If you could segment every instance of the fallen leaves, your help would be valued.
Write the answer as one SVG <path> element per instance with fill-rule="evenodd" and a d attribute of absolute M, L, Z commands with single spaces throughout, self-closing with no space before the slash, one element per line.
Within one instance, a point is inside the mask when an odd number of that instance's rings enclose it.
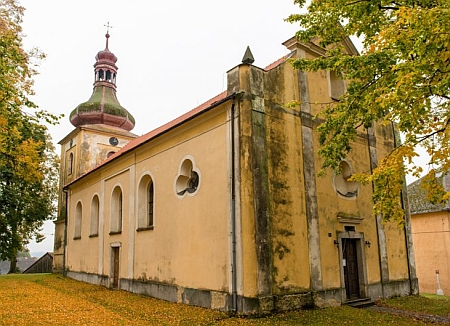
<path fill-rule="evenodd" d="M 260 318 L 246 318 L 232 317 L 225 313 L 219 311 L 164 301 L 119 290 L 110 290 L 104 287 L 76 281 L 57 274 L 0 275 L 0 325 L 97 325 L 101 326 L 130 325 L 338 325 L 372 325 L 376 324 L 415 325 L 432 324 L 404 316 L 400 316 L 363 309 L 357 309 L 346 306 L 333 308 L 295 311 L 271 315 Z M 431 300 L 427 301 L 428 310 L 432 308 L 436 301 Z"/>

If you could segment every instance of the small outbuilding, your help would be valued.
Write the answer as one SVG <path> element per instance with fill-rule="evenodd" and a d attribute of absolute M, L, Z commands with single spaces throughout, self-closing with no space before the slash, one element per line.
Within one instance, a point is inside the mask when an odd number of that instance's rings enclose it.
<path fill-rule="evenodd" d="M 53 252 L 47 252 L 26 269 L 23 272 L 23 274 L 42 273 L 52 273 L 53 269 Z"/>

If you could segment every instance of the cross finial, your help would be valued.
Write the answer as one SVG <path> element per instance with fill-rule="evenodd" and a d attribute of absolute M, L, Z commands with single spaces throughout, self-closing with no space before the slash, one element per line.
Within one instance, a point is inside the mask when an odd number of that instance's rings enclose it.
<path fill-rule="evenodd" d="M 112 28 L 114 28 L 109 24 L 109 20 L 106 25 L 103 26 L 107 27 L 107 32 L 105 36 L 106 38 L 106 49 L 108 49 L 108 40 L 110 36 L 109 33 L 109 29 Z"/>
<path fill-rule="evenodd" d="M 109 34 L 109 29 L 112 28 L 114 28 L 110 25 L 109 20 L 106 25 L 103 26 L 107 27 L 107 34 Z"/>

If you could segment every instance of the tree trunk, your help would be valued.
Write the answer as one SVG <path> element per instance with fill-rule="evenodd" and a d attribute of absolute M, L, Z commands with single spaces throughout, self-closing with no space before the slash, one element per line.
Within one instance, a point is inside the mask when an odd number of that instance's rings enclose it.
<path fill-rule="evenodd" d="M 17 272 L 17 253 L 16 250 L 10 258 L 10 268 L 8 274 L 15 273 Z"/>

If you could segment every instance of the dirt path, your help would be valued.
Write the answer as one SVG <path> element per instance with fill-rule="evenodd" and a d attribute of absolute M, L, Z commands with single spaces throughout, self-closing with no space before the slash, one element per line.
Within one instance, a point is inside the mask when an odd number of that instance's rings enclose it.
<path fill-rule="evenodd" d="M 410 311 L 404 310 L 388 307 L 375 305 L 367 308 L 366 309 L 372 310 L 380 312 L 389 313 L 401 316 L 407 316 L 414 319 L 419 320 L 441 324 L 450 325 L 450 317 L 446 317 L 442 316 L 428 314 Z"/>

